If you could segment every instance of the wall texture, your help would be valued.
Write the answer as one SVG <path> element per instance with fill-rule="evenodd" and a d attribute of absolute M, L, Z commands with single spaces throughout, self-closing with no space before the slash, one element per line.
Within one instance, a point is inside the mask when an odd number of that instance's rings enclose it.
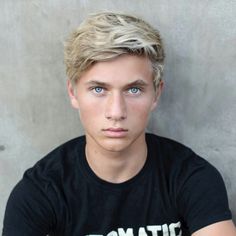
<path fill-rule="evenodd" d="M 53 148 L 67 140 L 83 133 L 77 114 L 70 106 L 65 87 L 66 79 L 63 62 L 63 42 L 70 31 L 76 27 L 89 13 L 101 10 L 112 10 L 133 13 L 144 18 L 158 28 L 161 32 L 165 43 L 166 53 L 165 90 L 158 108 L 154 113 L 151 118 L 148 130 L 177 140 L 186 144 L 217 167 L 222 174 L 225 181 L 234 218 L 236 221 L 236 155 L 236 126 L 235 122 L 236 110 L 236 0 L 200 0 L 196 1 L 182 0 L 121 0 L 117 1 L 113 0 L 50 0 L 46 1 L 34 0 L 0 0 L 0 158 L 0 227 L 1 227 L 6 202 L 12 188 L 21 177 L 25 170 L 31 166 Z"/>

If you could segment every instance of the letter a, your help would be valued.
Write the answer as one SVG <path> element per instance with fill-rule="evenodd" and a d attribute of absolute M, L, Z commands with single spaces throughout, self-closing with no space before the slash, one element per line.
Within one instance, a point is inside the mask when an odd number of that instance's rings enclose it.
<path fill-rule="evenodd" d="M 133 229 L 132 228 L 128 228 L 126 232 L 125 232 L 123 228 L 118 228 L 118 235 L 121 236 L 134 236 L 133 231 Z"/>
<path fill-rule="evenodd" d="M 144 227 L 140 227 L 139 230 L 138 236 L 148 236 L 146 232 Z"/>
<path fill-rule="evenodd" d="M 113 231 L 109 233 L 108 232 L 107 236 L 118 236 L 117 232 Z"/>

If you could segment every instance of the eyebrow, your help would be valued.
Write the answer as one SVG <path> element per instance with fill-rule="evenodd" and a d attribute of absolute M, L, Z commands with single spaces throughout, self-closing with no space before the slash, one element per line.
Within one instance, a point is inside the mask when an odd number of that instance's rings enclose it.
<path fill-rule="evenodd" d="M 145 81 L 141 79 L 139 79 L 134 81 L 130 83 L 129 82 L 126 86 L 125 84 L 125 87 L 137 86 L 141 86 L 144 87 L 148 86 L 148 83 Z M 89 81 L 85 84 L 88 85 L 95 85 L 103 87 L 110 87 L 111 85 L 111 84 L 95 80 L 90 80 L 92 81 Z"/>
<path fill-rule="evenodd" d="M 148 86 L 148 83 L 145 81 L 141 79 L 139 79 L 137 80 L 132 82 L 126 85 L 129 87 L 130 86 L 140 86 L 144 87 Z"/>
<path fill-rule="evenodd" d="M 105 86 L 109 86 L 109 84 L 107 84 L 107 83 L 95 80 L 93 80 L 86 82 L 86 85 L 92 85 Z"/>

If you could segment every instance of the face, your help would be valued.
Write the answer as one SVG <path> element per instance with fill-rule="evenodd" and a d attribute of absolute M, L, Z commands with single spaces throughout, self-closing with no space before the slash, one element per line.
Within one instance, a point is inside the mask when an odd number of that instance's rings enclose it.
<path fill-rule="evenodd" d="M 68 90 L 70 97 L 72 106 L 79 110 L 80 118 L 85 131 L 87 145 L 95 149 L 97 148 L 108 151 L 117 152 L 121 152 L 137 145 L 142 141 L 145 142 L 145 132 L 150 112 L 155 108 L 162 89 L 162 82 L 160 83 L 159 88 L 155 90 L 153 84 L 152 67 L 150 62 L 147 58 L 130 55 L 124 55 L 108 61 L 95 63 L 90 69 L 84 73 L 77 83 L 74 89 L 69 81 L 68 84 Z"/>

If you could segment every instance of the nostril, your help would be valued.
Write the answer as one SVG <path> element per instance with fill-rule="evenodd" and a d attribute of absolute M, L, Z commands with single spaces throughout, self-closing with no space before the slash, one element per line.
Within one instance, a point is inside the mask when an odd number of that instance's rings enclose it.
<path fill-rule="evenodd" d="M 107 101 L 107 104 L 106 111 L 105 115 L 107 119 L 114 120 L 118 121 L 123 120 L 125 119 L 127 115 L 126 112 L 126 105 L 125 100 L 121 93 L 119 91 L 118 93 L 114 94 L 116 93 L 111 94 L 111 95 Z"/>

